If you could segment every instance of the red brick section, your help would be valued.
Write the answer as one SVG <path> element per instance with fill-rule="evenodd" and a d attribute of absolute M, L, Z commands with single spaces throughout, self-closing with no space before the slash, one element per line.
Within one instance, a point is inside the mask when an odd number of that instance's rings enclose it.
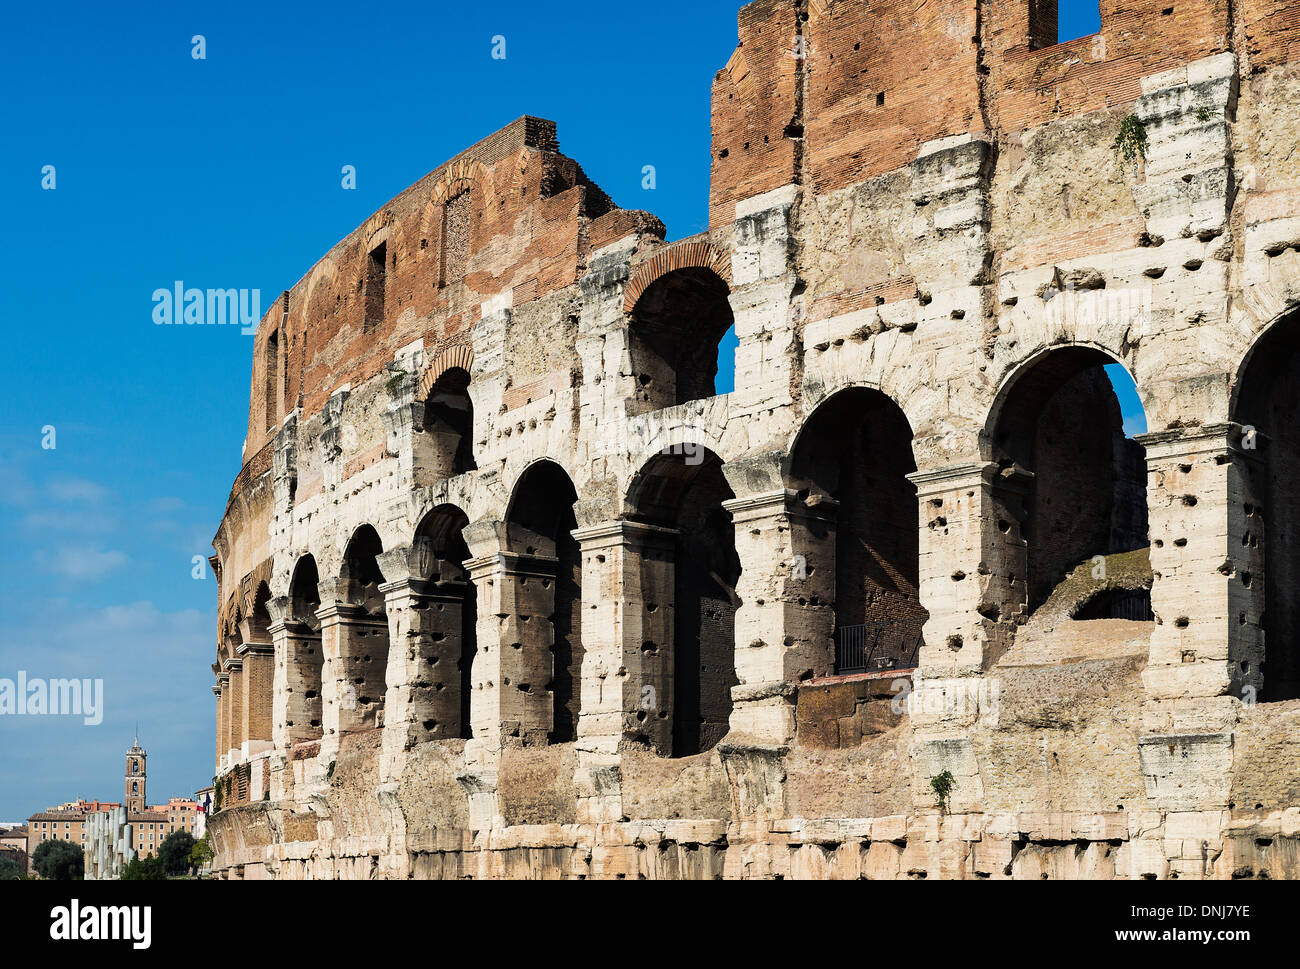
<path fill-rule="evenodd" d="M 708 268 L 730 286 L 731 280 L 730 256 L 725 252 L 715 249 L 707 240 L 681 240 L 661 249 L 639 266 L 632 276 L 625 290 L 624 311 L 631 312 L 642 294 L 651 284 L 668 273 L 685 268 Z"/>
<path fill-rule="evenodd" d="M 1244 54 L 1249 57 L 1253 69 L 1300 60 L 1300 0 L 1237 0 L 1238 16 L 1243 28 L 1245 44 Z"/>
<path fill-rule="evenodd" d="M 734 220 L 734 203 L 796 181 L 796 136 L 801 137 L 798 98 L 799 61 L 795 54 L 797 16 L 796 5 L 788 0 L 758 0 L 741 9 L 738 20 L 740 44 L 726 65 L 714 78 L 712 94 L 712 157 L 710 207 L 710 227 L 725 226 Z"/>
<path fill-rule="evenodd" d="M 979 94 L 975 38 L 978 31 L 975 3 L 938 0 L 923 4 L 896 1 L 889 3 L 818 2 L 810 4 L 806 33 L 810 58 L 808 67 L 806 173 L 808 184 L 818 192 L 830 191 L 897 168 L 914 160 L 921 145 L 927 141 L 985 127 L 979 115 Z"/>
<path fill-rule="evenodd" d="M 990 71 L 990 111 L 995 125 L 1005 131 L 1016 131 L 1052 120 L 1131 103 L 1141 94 L 1140 78 L 1229 49 L 1229 0 L 1100 0 L 1101 33 L 1039 50 L 1031 50 L 1026 3 L 1022 2 L 990 4 L 985 54 Z"/>

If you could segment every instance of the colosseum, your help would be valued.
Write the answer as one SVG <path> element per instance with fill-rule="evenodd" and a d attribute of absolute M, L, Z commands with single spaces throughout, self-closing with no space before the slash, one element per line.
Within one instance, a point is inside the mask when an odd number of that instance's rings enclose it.
<path fill-rule="evenodd" d="M 1102 32 L 1058 45 L 1056 0 L 757 0 L 739 11 L 737 48 L 713 79 L 709 230 L 673 242 L 653 213 L 618 207 L 561 148 L 554 123 L 525 115 L 424 176 L 345 237 L 279 299 L 258 327 L 244 462 L 213 544 L 220 594 L 216 664 L 216 870 L 229 879 L 584 878 L 1287 878 L 1300 872 L 1300 198 L 1300 5 L 1293 0 L 1101 0 Z M 1114 374 L 1131 376 L 1147 425 L 1126 433 Z M 720 343 L 731 370 L 735 389 L 716 393 Z"/>

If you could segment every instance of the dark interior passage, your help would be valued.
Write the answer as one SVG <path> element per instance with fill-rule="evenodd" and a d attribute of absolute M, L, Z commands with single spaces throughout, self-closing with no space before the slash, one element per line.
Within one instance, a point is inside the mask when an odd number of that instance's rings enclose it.
<path fill-rule="evenodd" d="M 574 510 L 577 493 L 566 472 L 554 462 L 542 461 L 532 466 L 520 479 L 507 516 L 511 551 L 528 556 L 551 557 L 555 559 L 553 609 L 548 617 L 553 633 L 551 673 L 549 687 L 553 695 L 553 726 L 549 737 L 553 743 L 576 740 L 581 701 L 581 671 L 583 654 L 581 630 L 581 558 L 579 546 L 571 533 L 577 526 Z"/>
<path fill-rule="evenodd" d="M 1081 347 L 1065 347 L 1048 353 L 1022 373 L 1003 395 L 996 409 L 991 437 L 994 456 L 1000 467 L 1000 496 L 1013 521 L 1003 522 L 1003 530 L 1017 539 L 1023 551 L 1028 611 L 1033 612 L 1077 565 L 1092 557 L 1148 547 L 1145 452 L 1141 445 L 1125 436 L 1120 404 L 1105 367 L 1113 361 L 1099 351 Z"/>
<path fill-rule="evenodd" d="M 1300 313 L 1277 322 L 1256 344 L 1239 379 L 1234 419 L 1243 426 L 1243 452 L 1249 491 L 1243 508 L 1246 531 L 1229 537 L 1236 542 L 1261 544 L 1264 575 L 1262 625 L 1264 633 L 1263 691 L 1260 698 L 1268 701 L 1300 698 L 1300 553 L 1300 416 Z"/>
<path fill-rule="evenodd" d="M 833 507 L 828 526 L 834 528 L 834 614 L 838 672 L 914 666 L 922 628 L 927 615 L 919 600 L 919 518 L 916 487 L 906 476 L 916 470 L 912 449 L 913 432 L 902 410 L 884 394 L 868 388 L 853 388 L 836 394 L 816 410 L 800 434 L 793 459 L 791 484 L 806 502 Z"/>
<path fill-rule="evenodd" d="M 677 453 L 658 454 L 641 472 L 630 496 L 636 520 L 676 530 L 673 573 L 672 756 L 688 756 L 713 748 L 728 731 L 732 704 L 731 689 L 738 681 L 735 669 L 735 614 L 739 603 L 735 589 L 741 573 L 731 516 L 721 503 L 735 497 L 722 472 L 722 461 L 707 449 L 692 447 Z M 665 590 L 643 590 L 656 598 Z"/>

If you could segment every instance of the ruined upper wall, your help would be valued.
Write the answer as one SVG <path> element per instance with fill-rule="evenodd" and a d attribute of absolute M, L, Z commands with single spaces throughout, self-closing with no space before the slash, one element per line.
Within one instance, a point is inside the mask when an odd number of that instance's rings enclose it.
<path fill-rule="evenodd" d="M 1231 50 L 1248 63 L 1251 73 L 1295 59 L 1300 48 L 1300 4 L 1277 0 L 1100 0 L 1101 32 L 1061 44 L 1043 45 L 1033 34 L 1055 36 L 1055 0 L 897 0 L 887 5 L 849 0 L 757 0 L 739 11 L 739 47 L 714 79 L 711 223 L 717 229 L 733 222 L 736 202 L 793 182 L 822 193 L 895 170 L 915 159 L 922 144 L 949 136 L 986 133 L 991 138 L 1096 111 L 1130 106 L 1141 94 L 1141 78 L 1199 58 Z"/>
<path fill-rule="evenodd" d="M 382 370 L 400 348 L 423 338 L 426 347 L 443 349 L 470 344 L 470 329 L 481 313 L 482 301 L 512 290 L 516 302 L 527 302 L 574 283 L 583 272 L 588 252 L 638 227 L 663 235 L 662 223 L 648 214 L 621 210 L 587 177 L 577 162 L 559 153 L 554 122 L 524 116 L 456 156 L 399 194 L 334 247 L 270 308 L 257 332 L 245 461 L 249 462 L 271 441 L 280 420 L 296 407 L 303 418 L 317 413 L 338 386 L 360 383 Z M 384 246 L 382 301 L 376 304 L 372 255 Z"/>

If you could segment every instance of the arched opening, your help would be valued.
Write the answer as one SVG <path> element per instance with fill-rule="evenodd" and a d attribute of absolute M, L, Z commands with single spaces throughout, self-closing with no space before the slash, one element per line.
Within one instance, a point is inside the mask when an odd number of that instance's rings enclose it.
<path fill-rule="evenodd" d="M 473 407 L 469 392 L 470 374 L 461 367 L 451 367 L 434 382 L 424 403 L 424 432 L 415 443 L 420 452 L 416 457 L 418 468 L 426 472 L 426 483 L 431 484 L 476 469 L 473 453 Z"/>
<path fill-rule="evenodd" d="M 318 569 L 314 556 L 307 554 L 298 559 L 291 579 L 289 595 L 289 614 L 285 620 L 286 653 L 285 657 L 287 702 L 286 707 L 286 724 L 290 744 L 318 739 L 322 734 L 323 654 L 321 640 L 321 622 L 317 614 L 321 604 Z"/>
<path fill-rule="evenodd" d="M 637 714 L 671 721 L 670 744 L 656 737 L 653 722 L 646 727 L 646 735 L 662 751 L 676 757 L 693 755 L 713 748 L 727 733 L 732 706 L 731 690 L 738 682 L 735 664 L 735 616 L 739 601 L 735 591 L 741 572 L 731 515 L 722 504 L 735 497 L 723 474 L 721 458 L 704 447 L 689 445 L 656 455 L 640 472 L 629 491 L 629 519 L 671 530 L 673 541 L 671 568 L 648 572 L 643 578 L 642 599 L 671 611 L 671 620 L 660 627 L 671 631 L 671 643 L 646 642 L 642 652 L 671 652 L 658 666 L 663 695 L 648 698 L 652 707 Z"/>
<path fill-rule="evenodd" d="M 462 510 L 452 505 L 443 505 L 427 513 L 416 530 L 416 543 L 422 543 L 430 557 L 428 586 L 414 604 L 422 619 L 416 638 L 418 649 L 427 664 L 420 677 L 427 695 L 419 699 L 425 709 L 420 719 L 429 737 L 472 737 L 470 710 L 473 660 L 477 652 L 477 618 L 476 591 L 464 564 L 471 556 L 462 534 L 469 520 Z"/>
<path fill-rule="evenodd" d="M 565 470 L 551 461 L 541 461 L 528 468 L 517 483 L 506 517 L 508 549 L 514 554 L 521 618 L 529 613 L 546 628 L 540 639 L 535 632 L 522 634 L 521 677 L 513 683 L 517 690 L 529 695 L 529 704 L 540 723 L 549 723 L 549 741 L 558 743 L 576 740 L 581 703 L 581 670 L 583 654 L 581 631 L 581 554 L 572 532 L 577 526 L 574 510 L 577 493 Z"/>
<path fill-rule="evenodd" d="M 720 344 L 734 325 L 727 284 L 711 269 L 692 267 L 668 272 L 645 289 L 633 309 L 629 328 L 631 365 L 635 382 L 635 407 L 640 414 L 716 395 L 720 369 L 723 381 L 734 380 L 734 363 L 719 364 Z"/>
<path fill-rule="evenodd" d="M 792 455 L 790 485 L 817 516 L 821 526 L 796 537 L 796 554 L 803 554 L 804 590 L 799 598 L 812 608 L 833 602 L 835 673 L 844 674 L 916 667 L 926 613 L 919 600 L 919 550 L 917 489 L 907 476 L 916 471 L 912 448 L 913 433 L 905 414 L 889 397 L 871 388 L 850 388 L 836 394 L 816 409 L 801 431 Z"/>
<path fill-rule="evenodd" d="M 1098 615 L 1094 618 L 1120 618 L 1149 613 L 1150 569 L 1145 554 L 1137 568 L 1108 569 L 1109 556 L 1148 549 L 1145 449 L 1125 433 L 1126 421 L 1116 389 L 1117 383 L 1133 409 L 1127 422 L 1130 431 L 1145 429 L 1145 419 L 1127 373 L 1099 349 L 1070 345 L 1048 351 L 1026 366 L 1001 392 L 986 427 L 986 441 L 998 468 L 995 496 L 1001 513 L 995 526 L 1010 548 L 1009 578 L 1016 586 L 1026 615 L 1035 612 L 1069 576 L 1092 586 L 1067 589 L 1075 610 L 1081 597 L 1089 601 L 1089 617 L 1112 602 L 1124 615 Z M 1145 598 L 1145 608 L 1122 597 L 1095 597 L 1118 581 Z"/>
<path fill-rule="evenodd" d="M 383 593 L 378 588 L 385 582 L 377 560 L 383 549 L 379 535 L 371 525 L 362 525 L 355 531 L 346 548 L 340 576 L 346 582 L 346 602 L 339 612 L 346 612 L 346 622 L 341 627 L 339 680 L 340 730 L 382 726 L 389 644 L 388 622 Z"/>
<path fill-rule="evenodd" d="M 268 606 L 271 596 L 268 584 L 264 581 L 259 583 L 255 591 L 253 608 L 243 632 L 244 643 L 270 643 L 269 625 L 270 621 Z"/>
<path fill-rule="evenodd" d="M 1231 620 L 1243 626 L 1257 614 L 1264 641 L 1261 700 L 1300 699 L 1300 597 L 1295 593 L 1300 584 L 1300 420 L 1300 310 L 1278 321 L 1260 337 L 1244 362 L 1236 384 L 1233 419 L 1242 426 L 1240 452 L 1246 494 L 1229 509 L 1230 542 L 1240 543 L 1247 559 L 1258 562 L 1263 580 L 1239 567 L 1231 577 L 1230 600 L 1234 605 Z"/>

